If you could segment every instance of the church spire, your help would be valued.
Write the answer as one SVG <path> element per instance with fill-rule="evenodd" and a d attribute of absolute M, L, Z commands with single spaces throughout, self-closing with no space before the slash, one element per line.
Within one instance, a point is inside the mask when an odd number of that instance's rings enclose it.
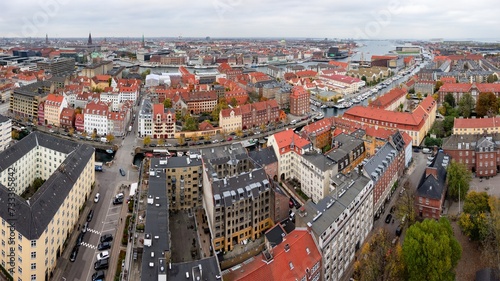
<path fill-rule="evenodd" d="M 144 34 L 142 36 L 142 47 L 144 48 L 145 47 L 145 43 Z"/>
<path fill-rule="evenodd" d="M 91 34 L 89 31 L 88 45 L 92 45 L 92 39 Z"/>
<path fill-rule="evenodd" d="M 49 34 L 46 34 L 46 38 L 45 43 L 48 45 L 49 44 L 48 35 Z"/>

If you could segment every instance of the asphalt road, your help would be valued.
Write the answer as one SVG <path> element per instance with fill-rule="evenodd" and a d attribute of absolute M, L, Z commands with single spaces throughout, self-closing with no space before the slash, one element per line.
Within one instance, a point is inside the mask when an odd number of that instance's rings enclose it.
<path fill-rule="evenodd" d="M 88 210 L 93 209 L 94 213 L 93 219 L 89 224 L 89 229 L 86 233 L 75 262 L 69 262 L 69 256 L 80 231 L 77 228 L 71 236 L 70 243 L 58 261 L 58 267 L 63 268 L 59 278 L 53 280 L 91 280 L 91 276 L 95 271 L 93 267 L 98 252 L 97 247 L 101 235 L 106 234 L 113 234 L 113 248 L 108 250 L 111 254 L 113 249 L 121 246 L 121 237 L 116 237 L 117 226 L 121 223 L 120 219 L 120 215 L 122 208 L 126 208 L 126 204 L 118 205 L 113 205 L 112 201 L 115 195 L 120 192 L 120 186 L 123 184 L 128 185 L 133 182 L 137 182 L 138 172 L 132 165 L 133 157 L 130 153 L 138 143 L 133 134 L 129 134 L 124 140 L 120 140 L 121 147 L 114 156 L 114 164 L 110 167 L 103 167 L 103 172 L 96 172 L 96 187 L 93 192 L 86 205 L 86 209 L 82 214 L 81 222 L 83 223 L 87 218 Z M 106 280 L 113 280 L 114 272 L 108 271 L 106 275 Z M 100 199 L 98 203 L 94 203 L 94 196 L 98 191 L 100 194 Z M 110 268 L 117 266 L 111 264 L 112 261 L 116 261 L 117 257 L 110 256 Z M 119 168 L 123 168 L 126 172 L 126 176 L 121 176 L 119 172 Z"/>

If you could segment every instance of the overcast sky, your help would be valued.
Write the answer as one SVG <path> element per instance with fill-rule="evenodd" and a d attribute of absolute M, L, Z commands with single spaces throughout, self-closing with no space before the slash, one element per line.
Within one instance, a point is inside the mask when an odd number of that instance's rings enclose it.
<path fill-rule="evenodd" d="M 396 39 L 427 39 L 434 38 L 457 39 L 495 39 L 500 37 L 497 33 L 500 21 L 498 1 L 489 0 L 438 0 L 286 0 L 185 0 L 181 1 L 163 0 L 85 0 L 22 0 L 18 1 L 1 1 L 0 32 L 2 37 L 48 37 L 87 37 L 89 32 L 96 37 L 146 37 L 277 37 Z"/>

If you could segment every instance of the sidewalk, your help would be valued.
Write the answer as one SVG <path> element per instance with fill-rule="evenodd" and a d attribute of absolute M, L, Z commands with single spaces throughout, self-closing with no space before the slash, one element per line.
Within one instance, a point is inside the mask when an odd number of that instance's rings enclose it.
<path fill-rule="evenodd" d="M 122 266 L 117 264 L 118 263 L 120 251 L 122 250 L 126 251 L 127 247 L 122 245 L 121 241 L 124 232 L 125 222 L 128 212 L 128 203 L 124 202 L 121 209 L 120 214 L 120 219 L 117 226 L 116 233 L 113 238 L 113 244 L 112 248 L 110 252 L 109 265 L 106 275 L 106 280 L 111 281 L 115 280 L 115 276 L 117 268 L 117 266 Z M 129 189 L 122 190 L 125 194 L 125 198 L 129 197 Z"/>

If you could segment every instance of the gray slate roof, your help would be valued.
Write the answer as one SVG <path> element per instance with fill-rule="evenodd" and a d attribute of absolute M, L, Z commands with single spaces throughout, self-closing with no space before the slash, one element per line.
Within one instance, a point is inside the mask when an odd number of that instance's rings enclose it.
<path fill-rule="evenodd" d="M 213 256 L 211 257 L 200 260 L 188 262 L 171 264 L 171 269 L 167 269 L 167 280 L 172 281 L 185 281 L 189 280 L 212 281 L 221 281 L 221 272 L 216 258 L 217 257 Z M 186 272 L 190 273 L 189 274 L 189 279 L 186 278 Z"/>
<path fill-rule="evenodd" d="M 369 176 L 375 183 L 378 181 L 377 177 L 380 178 L 380 176 L 383 172 L 384 168 L 383 167 L 390 164 L 389 159 L 393 159 L 397 153 L 396 148 L 390 143 L 388 142 L 383 146 L 376 152 L 374 156 L 367 161 L 363 161 L 364 167 L 363 165 L 364 172 L 365 170 L 365 175 Z M 379 176 L 374 176 L 377 174 Z"/>
<path fill-rule="evenodd" d="M 2 172 L 31 150 L 38 146 L 42 146 L 68 155 L 60 166 L 45 182 L 29 200 L 29 202 L 19 196 L 15 196 L 16 211 L 17 215 L 16 230 L 29 240 L 35 240 L 39 238 L 50 222 L 73 187 L 88 161 L 93 160 L 95 149 L 90 146 L 63 139 L 56 138 L 40 132 L 33 132 L 14 145 L 0 153 L 0 170 Z M 8 188 L 0 183 L 0 205 L 6 206 L 9 196 Z M 0 208 L 0 216 L 7 220 L 9 216 L 7 208 Z"/>
<path fill-rule="evenodd" d="M 255 162 L 261 166 L 273 164 L 278 162 L 276 155 L 272 147 L 268 147 L 260 150 L 249 151 L 249 157 Z"/>
<path fill-rule="evenodd" d="M 430 174 L 426 176 L 423 174 L 423 179 L 417 189 L 418 196 L 426 198 L 436 199 L 440 199 L 442 195 L 445 190 L 446 174 L 446 166 L 448 165 L 443 165 L 443 161 L 445 160 L 445 157 L 450 161 L 449 157 L 442 152 L 438 152 L 434 158 L 431 165 L 429 167 L 437 170 L 437 178 Z"/>

